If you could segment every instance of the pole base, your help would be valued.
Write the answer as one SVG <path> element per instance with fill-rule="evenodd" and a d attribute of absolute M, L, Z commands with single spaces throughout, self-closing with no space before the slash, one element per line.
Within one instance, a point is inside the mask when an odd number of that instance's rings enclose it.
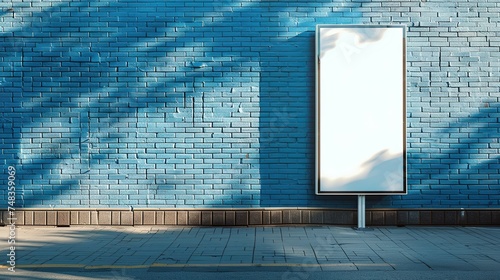
<path fill-rule="evenodd" d="M 375 229 L 371 228 L 363 227 L 364 228 L 357 227 L 353 227 L 354 230 L 359 231 L 372 231 Z"/>

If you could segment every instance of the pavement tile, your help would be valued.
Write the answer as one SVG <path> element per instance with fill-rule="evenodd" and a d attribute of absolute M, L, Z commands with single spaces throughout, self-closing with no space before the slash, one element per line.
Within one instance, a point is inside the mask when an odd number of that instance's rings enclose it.
<path fill-rule="evenodd" d="M 376 228 L 372 231 L 360 232 L 347 227 L 330 226 L 264 227 L 199 227 L 90 227 L 50 228 L 20 227 L 17 255 L 19 264 L 76 264 L 100 266 L 121 265 L 139 265 L 172 264 L 200 265 L 197 269 L 217 271 L 225 271 L 222 265 L 240 265 L 235 268 L 252 270 L 257 267 L 271 270 L 284 267 L 293 268 L 298 265 L 299 271 L 310 269 L 329 271 L 342 270 L 407 271 L 455 270 L 470 271 L 487 270 L 500 271 L 500 228 L 436 227 L 384 227 Z M 7 254 L 7 245 L 0 247 L 0 254 Z M 6 233 L 5 228 L 0 228 L 0 235 Z M 179 269 L 179 267 L 163 267 L 167 269 Z"/>

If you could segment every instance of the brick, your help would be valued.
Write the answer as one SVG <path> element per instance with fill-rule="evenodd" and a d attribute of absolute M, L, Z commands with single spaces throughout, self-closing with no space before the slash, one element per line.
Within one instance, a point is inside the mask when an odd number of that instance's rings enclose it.
<path fill-rule="evenodd" d="M 271 211 L 268 211 L 264 210 L 263 212 L 262 210 L 262 215 L 263 225 L 270 225 L 271 223 Z"/>
<path fill-rule="evenodd" d="M 165 212 L 164 213 L 164 219 L 165 225 L 175 225 L 179 224 L 177 218 L 177 212 L 175 211 L 167 211 Z"/>
<path fill-rule="evenodd" d="M 322 224 L 323 222 L 323 211 L 316 210 L 312 210 L 311 212 L 310 210 L 310 222 L 313 224 Z"/>
<path fill-rule="evenodd" d="M 98 211 L 90 211 L 91 224 L 93 225 L 97 225 L 99 224 L 99 220 Z"/>
<path fill-rule="evenodd" d="M 111 214 L 111 224 L 114 225 L 121 225 L 121 211 L 112 211 Z"/>
<path fill-rule="evenodd" d="M 385 225 L 389 226 L 393 226 L 397 225 L 397 211 L 392 211 L 389 210 L 385 211 Z"/>
<path fill-rule="evenodd" d="M 492 211 L 492 216 L 491 214 L 492 221 L 492 225 L 500 225 L 500 211 Z"/>
<path fill-rule="evenodd" d="M 376 226 L 385 225 L 385 215 L 384 211 L 371 211 L 371 224 Z M 367 215 L 367 219 L 366 224 L 368 224 L 368 212 Z"/>
<path fill-rule="evenodd" d="M 480 221 L 480 211 L 467 211 L 466 214 L 466 221 L 467 225 L 478 225 Z"/>
<path fill-rule="evenodd" d="M 92 211 L 78 211 L 78 224 L 81 225 L 90 225 L 91 223 L 91 217 L 90 212 Z"/>
<path fill-rule="evenodd" d="M 419 225 L 431 225 L 432 223 L 432 212 L 430 211 L 419 211 Z"/>
<path fill-rule="evenodd" d="M 339 221 L 340 224 L 348 225 L 352 225 L 355 224 L 355 216 L 357 216 L 357 211 L 351 211 L 348 210 L 344 211 L 337 211 L 337 214 Z"/>
<path fill-rule="evenodd" d="M 201 224 L 205 226 L 212 226 L 213 222 L 212 221 L 212 212 L 210 211 L 202 211 L 201 214 Z"/>
<path fill-rule="evenodd" d="M 165 223 L 165 212 L 163 211 L 155 211 L 155 225 L 164 225 Z"/>
<path fill-rule="evenodd" d="M 70 211 L 70 224 L 73 225 L 79 225 L 79 212 L 77 211 Z"/>
<path fill-rule="evenodd" d="M 299 210 L 292 210 L 290 216 L 292 225 L 293 224 L 298 224 L 302 223 L 301 215 L 301 211 Z"/>
<path fill-rule="evenodd" d="M 248 211 L 236 211 L 235 214 L 235 225 L 242 226 L 246 226 L 249 224 L 248 215 Z"/>
<path fill-rule="evenodd" d="M 188 225 L 189 223 L 188 215 L 188 211 L 178 211 L 177 214 L 177 224 L 180 225 Z"/>
<path fill-rule="evenodd" d="M 57 225 L 57 211 L 47 211 L 47 225 L 53 226 Z"/>
<path fill-rule="evenodd" d="M 479 211 L 479 218 L 478 225 L 492 225 L 492 212 L 490 211 Z"/>
<path fill-rule="evenodd" d="M 25 225 L 34 225 L 34 215 L 33 211 L 23 211 L 24 213 L 24 217 Z"/>
<path fill-rule="evenodd" d="M 154 225 L 156 222 L 156 218 L 155 216 L 156 212 L 154 211 L 143 211 L 143 225 Z"/>
<path fill-rule="evenodd" d="M 446 225 L 456 225 L 460 224 L 458 217 L 458 215 L 457 211 L 445 211 L 445 215 L 444 220 Z"/>
<path fill-rule="evenodd" d="M 237 224 L 236 223 L 235 211 L 226 211 L 225 214 L 225 225 L 229 226 L 233 226 Z"/>
<path fill-rule="evenodd" d="M 225 212 L 223 211 L 214 211 L 212 212 L 213 224 L 215 226 L 221 226 L 226 224 L 225 221 Z"/>
<path fill-rule="evenodd" d="M 409 224 L 409 218 L 408 211 L 398 211 L 397 218 L 397 225 L 400 226 L 404 226 Z"/>
<path fill-rule="evenodd" d="M 120 225 L 134 225 L 134 212 L 130 211 L 120 211 Z"/>
<path fill-rule="evenodd" d="M 320 223 L 331 224 L 335 224 L 339 222 L 338 218 L 337 211 L 330 211 L 326 210 L 328 211 L 322 211 L 323 217 L 323 221 Z"/>
<path fill-rule="evenodd" d="M 143 211 L 139 211 L 135 210 L 131 213 L 133 213 L 133 225 L 143 225 Z"/>
<path fill-rule="evenodd" d="M 445 213 L 444 211 L 434 210 L 436 211 L 431 211 L 431 216 L 432 224 L 435 225 L 444 225 L 445 223 Z"/>
<path fill-rule="evenodd" d="M 283 222 L 282 215 L 283 217 L 282 211 L 272 211 L 274 210 L 270 211 L 270 223 L 273 224 L 282 224 Z"/>
<path fill-rule="evenodd" d="M 262 211 L 258 211 L 259 210 L 255 211 L 249 211 L 249 225 L 262 225 L 263 223 L 263 218 Z"/>
<path fill-rule="evenodd" d="M 301 210 L 301 215 L 302 223 L 306 224 L 310 224 L 311 222 L 311 217 L 310 212 L 312 211 L 308 210 Z"/>
<path fill-rule="evenodd" d="M 111 211 L 98 211 L 98 224 L 101 225 L 112 225 L 112 216 Z"/>
<path fill-rule="evenodd" d="M 194 225 L 196 226 L 201 225 L 201 211 L 189 211 L 188 214 L 189 219 L 188 222 L 189 225 Z"/>
<path fill-rule="evenodd" d="M 25 211 L 16 211 L 16 217 L 15 215 L 16 219 L 17 217 L 16 224 L 22 225 L 25 225 Z M 6 218 L 10 217 L 8 211 L 3 211 L 2 217 L 3 215 L 3 221 L 4 225 L 8 224 L 9 222 L 10 221 Z"/>
<path fill-rule="evenodd" d="M 290 224 L 292 223 L 291 218 L 291 210 L 283 210 L 282 213 L 283 224 Z"/>
<path fill-rule="evenodd" d="M 33 212 L 34 216 L 34 225 L 47 225 L 47 215 L 46 211 L 35 211 Z"/>

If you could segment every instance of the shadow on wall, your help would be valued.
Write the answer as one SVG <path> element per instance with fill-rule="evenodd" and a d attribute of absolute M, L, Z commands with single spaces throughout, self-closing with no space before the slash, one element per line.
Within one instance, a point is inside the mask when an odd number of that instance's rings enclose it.
<path fill-rule="evenodd" d="M 128 6 L 124 3 L 84 1 L 75 6 L 62 3 L 38 10 L 33 10 L 29 18 L 19 16 L 12 24 L 19 26 L 2 35 L 3 68 L 12 70 L 2 80 L 2 133 L 4 137 L 1 158 L 5 166 L 16 165 L 20 205 L 24 207 L 65 207 L 100 206 L 121 207 L 129 205 L 168 207 L 307 205 L 316 203 L 311 183 L 312 178 L 314 133 L 313 129 L 314 69 L 313 50 L 314 26 L 318 23 L 353 23 L 356 19 L 355 7 L 348 7 L 329 1 L 290 1 L 282 5 L 271 2 L 205 2 L 204 9 L 223 12 L 217 14 L 217 21 L 213 21 L 213 14 L 193 16 L 174 5 L 158 2 Z M 257 122 L 258 131 L 248 139 L 238 139 L 240 145 L 226 165 L 221 150 L 233 148 L 225 143 L 228 138 L 223 128 L 241 121 Z M 256 117 L 247 118 L 239 100 L 247 98 L 243 93 L 219 102 L 230 93 L 257 86 L 255 94 L 259 101 Z M 246 25 L 250 19 L 247 14 L 263 15 L 254 19 L 265 32 L 250 34 Z M 220 41 L 215 40 L 236 25 L 230 40 Z M 204 157 L 208 152 L 215 162 L 197 169 L 197 163 L 205 164 Z M 244 46 L 249 34 L 258 44 Z M 220 170 L 220 177 L 206 172 L 199 169 Z M 251 74 L 250 80 L 233 78 Z M 256 85 L 252 72 L 258 70 Z M 97 28 L 90 28 L 89 21 L 97 24 Z M 249 67 L 240 67 L 243 63 L 248 63 Z M 207 67 L 192 67 L 199 64 Z"/>
<path fill-rule="evenodd" d="M 0 78 L 2 151 L 0 158 L 4 166 L 15 165 L 18 170 L 19 204 L 25 207 L 122 207 L 130 205 L 145 207 L 240 207 L 295 206 L 354 207 L 356 200 L 344 197 L 318 197 L 314 195 L 314 28 L 317 23 L 360 23 L 364 20 L 358 9 L 365 1 L 345 4 L 335 1 L 274 1 L 204 1 L 202 6 L 206 13 L 160 1 L 132 3 L 103 1 L 80 1 L 78 7 L 65 2 L 58 2 L 42 11 L 24 7 L 33 16 L 12 18 L 12 32 L 4 32 L 0 38 L 3 74 Z M 498 108 L 495 102 L 468 116 L 451 117 L 457 122 L 446 122 L 421 140 L 426 149 L 409 149 L 408 158 L 409 195 L 405 196 L 369 197 L 367 206 L 406 207 L 420 201 L 415 207 L 450 207 L 465 199 L 472 205 L 498 205 L 498 170 Z M 410 126 L 419 124 L 410 116 Z M 99 25 L 93 30 L 88 22 Z"/>
<path fill-rule="evenodd" d="M 171 155 L 177 152 L 175 145 L 183 143 L 183 139 L 166 144 L 164 138 L 175 139 L 175 123 L 193 123 L 195 90 L 195 81 L 204 74 L 195 72 L 186 60 L 177 61 L 174 54 L 177 48 L 185 47 L 184 33 L 168 33 L 171 37 L 157 39 L 154 35 L 177 29 L 176 18 L 156 15 L 148 24 L 130 18 L 120 26 L 120 16 L 146 16 L 152 4 L 135 6 L 120 14 L 124 7 L 116 2 L 101 2 L 96 6 L 93 1 L 81 1 L 78 5 L 67 7 L 64 2 L 34 13 L 20 27 L 2 37 L 4 66 L 13 70 L 2 87 L 3 118 L 4 151 L 2 158 L 4 164 L 17 166 L 18 184 L 21 188 L 19 205 L 28 206 L 120 206 L 120 200 L 112 196 L 125 197 L 123 205 L 147 205 L 149 195 L 156 195 L 157 183 L 165 184 L 166 178 L 155 176 L 154 169 L 158 163 L 164 163 L 163 170 L 168 170 L 172 175 L 177 174 L 174 167 L 165 163 L 169 155 L 155 162 L 151 160 L 150 148 L 170 149 Z M 127 47 L 138 49 L 134 56 L 123 56 L 120 50 Z M 88 22 L 102 24 L 90 35 L 83 29 L 89 29 Z M 160 194 L 159 200 L 165 202 L 165 194 Z M 157 123 L 153 128 L 147 127 L 149 122 Z M 71 17 L 62 16 L 70 13 Z"/>
<path fill-rule="evenodd" d="M 450 108 L 455 111 L 449 113 L 451 121 L 436 118 L 429 129 L 429 122 L 419 121 L 417 117 L 410 113 L 410 117 L 415 121 L 409 123 L 410 128 L 417 129 L 418 133 L 431 131 L 428 138 L 422 138 L 421 142 L 412 147 L 413 143 L 408 143 L 408 172 L 407 177 L 409 189 L 407 196 L 381 197 L 371 197 L 366 201 L 375 207 L 390 205 L 394 207 L 465 208 L 475 207 L 484 208 L 500 205 L 499 169 L 500 165 L 499 149 L 500 125 L 498 121 L 500 106 L 496 97 L 491 97 L 478 102 L 472 98 L 463 98 L 463 108 Z"/>
<path fill-rule="evenodd" d="M 277 42 L 269 46 L 269 51 L 262 53 L 263 57 L 272 57 L 272 60 L 261 62 L 260 85 L 260 146 L 261 206 L 307 206 L 314 198 L 314 118 L 315 73 L 314 54 L 315 39 L 314 23 L 306 28 L 310 30 L 299 34 L 286 40 Z"/>
<path fill-rule="evenodd" d="M 261 194 L 260 205 L 264 207 L 274 206 L 303 207 L 319 206 L 323 207 L 346 208 L 355 207 L 355 199 L 344 196 L 340 198 L 320 196 L 316 196 L 314 188 L 315 160 L 315 30 L 316 24 L 355 24 L 361 22 L 361 14 L 356 11 L 363 3 L 351 3 L 350 7 L 342 6 L 340 2 L 328 3 L 324 1 L 318 2 L 298 1 L 291 4 L 301 8 L 312 14 L 317 6 L 331 6 L 335 12 L 329 13 L 325 18 L 315 17 L 310 17 L 299 19 L 297 30 L 305 30 L 288 37 L 278 36 L 292 29 L 294 17 L 284 18 L 280 21 L 275 21 L 278 32 L 270 37 L 268 49 L 261 54 L 260 91 L 260 160 Z M 263 2 L 262 6 L 270 4 Z"/>

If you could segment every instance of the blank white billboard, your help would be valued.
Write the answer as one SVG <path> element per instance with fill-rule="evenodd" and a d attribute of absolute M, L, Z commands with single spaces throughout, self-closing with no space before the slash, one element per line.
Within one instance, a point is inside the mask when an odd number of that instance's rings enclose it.
<path fill-rule="evenodd" d="M 318 25 L 316 31 L 316 190 L 316 194 L 359 194 L 406 194 L 406 105 L 406 60 L 405 27 L 400 25 L 379 26 L 365 25 Z"/>

